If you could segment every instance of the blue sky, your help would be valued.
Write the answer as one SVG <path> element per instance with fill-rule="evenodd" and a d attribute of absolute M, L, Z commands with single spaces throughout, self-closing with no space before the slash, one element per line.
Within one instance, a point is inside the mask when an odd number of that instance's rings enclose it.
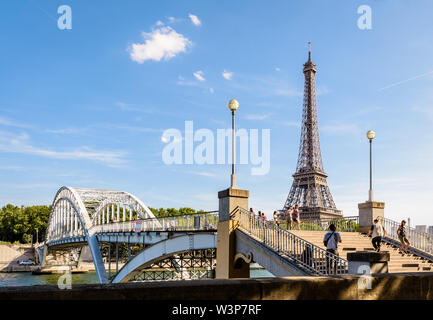
<path fill-rule="evenodd" d="M 316 85 L 323 164 L 336 205 L 347 215 L 357 215 L 357 203 L 367 200 L 368 193 L 368 142 L 364 134 L 371 128 L 378 133 L 374 143 L 374 180 L 375 198 L 386 203 L 385 215 L 394 219 L 411 217 L 414 224 L 433 224 L 432 194 L 433 126 L 433 24 L 431 20 L 433 2 L 393 0 L 332 1 L 55 1 L 3 1 L 0 6 L 0 204 L 50 204 L 59 186 L 63 185 L 121 190 L 133 193 L 151 207 L 193 207 L 199 209 L 218 209 L 217 192 L 229 186 L 230 165 L 165 165 L 160 156 L 165 145 L 161 138 L 163 131 L 172 127 L 183 131 L 185 121 L 192 120 L 196 129 L 207 128 L 214 131 L 231 126 L 228 99 L 239 99 L 238 126 L 247 129 L 271 129 L 271 155 L 270 172 L 263 176 L 251 176 L 250 165 L 238 165 L 238 186 L 250 190 L 250 205 L 268 214 L 283 205 L 291 185 L 298 155 L 303 85 L 302 65 L 307 59 L 307 42 L 312 41 L 312 57 L 318 68 Z M 57 7 L 65 4 L 72 8 L 72 30 L 59 30 Z M 370 5 L 372 12 L 372 30 L 360 30 L 357 25 L 359 5 Z M 165 47 L 149 48 L 158 35 L 167 35 Z"/>

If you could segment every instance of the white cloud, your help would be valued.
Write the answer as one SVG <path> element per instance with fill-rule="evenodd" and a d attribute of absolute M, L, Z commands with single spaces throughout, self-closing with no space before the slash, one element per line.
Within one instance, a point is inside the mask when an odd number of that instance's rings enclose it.
<path fill-rule="evenodd" d="M 3 117 L 0 117 L 0 125 L 13 127 L 24 128 L 30 128 L 30 126 L 28 125 L 16 122 Z"/>
<path fill-rule="evenodd" d="M 222 74 L 223 77 L 227 80 L 231 80 L 232 76 L 233 76 L 233 72 L 232 72 L 225 70 L 224 70 Z"/>
<path fill-rule="evenodd" d="M 49 133 L 55 134 L 68 135 L 81 135 L 87 133 L 88 129 L 87 127 L 81 127 L 77 128 L 69 127 L 70 128 L 52 129 L 46 129 L 45 131 Z"/>
<path fill-rule="evenodd" d="M 194 172 L 192 173 L 200 176 L 210 177 L 214 177 L 217 175 L 215 174 L 210 172 L 202 171 L 200 172 Z"/>
<path fill-rule="evenodd" d="M 168 19 L 170 23 L 174 23 L 176 20 L 176 18 L 172 17 L 168 17 Z"/>
<path fill-rule="evenodd" d="M 172 27 L 163 27 L 162 28 L 156 29 L 149 33 L 143 32 L 142 34 L 145 40 L 145 43 L 133 43 L 130 49 L 130 56 L 132 60 L 142 64 L 144 61 L 149 60 L 160 61 L 161 59 L 168 60 L 174 57 L 181 52 L 186 52 L 187 48 L 191 46 L 192 42 L 187 38 L 181 34 L 177 33 Z"/>
<path fill-rule="evenodd" d="M 24 169 L 23 167 L 19 166 L 0 166 L 0 170 L 15 170 L 19 171 Z"/>
<path fill-rule="evenodd" d="M 270 114 L 250 114 L 246 116 L 245 115 L 245 119 L 250 120 L 264 120 L 270 117 L 272 115 Z"/>
<path fill-rule="evenodd" d="M 162 26 L 165 24 L 161 21 L 159 19 L 156 23 L 157 26 Z"/>
<path fill-rule="evenodd" d="M 85 160 L 89 160 L 101 162 L 109 166 L 116 167 L 123 165 L 125 162 L 124 158 L 125 152 L 111 151 L 95 150 L 87 147 L 82 147 L 69 151 L 59 151 L 35 147 L 28 142 L 29 138 L 28 134 L 24 133 L 17 135 L 12 133 L 0 131 L 0 151 L 11 153 L 17 153 L 35 155 L 51 158 L 60 159 Z"/>
<path fill-rule="evenodd" d="M 179 75 L 178 78 L 177 84 L 183 86 L 199 86 L 199 84 L 195 81 L 190 80 L 186 80 L 184 77 Z"/>
<path fill-rule="evenodd" d="M 301 123 L 300 122 L 292 121 L 284 121 L 280 123 L 284 126 L 293 127 L 301 127 Z"/>
<path fill-rule="evenodd" d="M 121 102 L 117 102 L 114 104 L 122 110 L 122 111 L 131 112 L 143 113 L 148 114 L 152 114 L 157 112 L 155 109 L 144 106 L 139 106 L 132 104 Z"/>
<path fill-rule="evenodd" d="M 277 67 L 276 66 L 275 71 L 277 71 L 277 72 L 281 71 L 281 69 Z"/>
<path fill-rule="evenodd" d="M 165 143 L 166 144 L 170 142 L 170 141 L 174 144 L 181 143 L 183 139 L 175 136 L 166 135 L 165 132 L 161 135 L 161 142 Z"/>
<path fill-rule="evenodd" d="M 359 134 L 361 130 L 356 124 L 337 124 L 333 125 L 324 125 L 320 127 L 320 131 L 332 134 L 348 133 L 355 134 Z"/>
<path fill-rule="evenodd" d="M 197 80 L 201 81 L 205 81 L 205 77 L 204 79 L 203 74 L 204 74 L 203 71 L 197 71 L 193 73 L 194 76 Z"/>
<path fill-rule="evenodd" d="M 214 88 L 210 88 L 209 90 L 212 95 L 215 91 Z"/>
<path fill-rule="evenodd" d="M 429 107 L 420 107 L 417 106 L 412 108 L 412 110 L 416 112 L 422 113 L 430 119 L 432 119 L 433 121 L 433 108 Z"/>
<path fill-rule="evenodd" d="M 192 23 L 196 26 L 201 26 L 201 24 L 202 24 L 200 20 L 196 15 L 190 14 L 189 13 L 189 18 L 190 18 Z"/>
<path fill-rule="evenodd" d="M 302 93 L 296 89 L 290 88 L 287 85 L 283 84 L 282 86 L 271 89 L 270 92 L 272 95 L 281 96 L 293 97 L 296 96 L 302 96 Z"/>
<path fill-rule="evenodd" d="M 330 93 L 330 90 L 325 86 L 317 86 L 316 89 L 316 94 L 317 96 L 321 95 L 325 95 Z"/>

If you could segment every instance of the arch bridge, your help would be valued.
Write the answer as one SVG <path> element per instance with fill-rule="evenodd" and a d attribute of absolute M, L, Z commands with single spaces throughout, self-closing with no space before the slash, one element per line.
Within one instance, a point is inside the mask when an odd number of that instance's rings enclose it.
<path fill-rule="evenodd" d="M 164 276 L 168 265 L 183 277 L 182 264 L 187 260 L 191 266 L 201 265 L 206 274 L 211 272 L 214 265 L 207 265 L 203 267 L 203 261 L 212 261 L 216 246 L 216 227 L 218 215 L 214 212 L 175 217 L 156 218 L 151 211 L 143 202 L 128 192 L 68 187 L 63 187 L 58 190 L 53 201 L 47 228 L 46 240 L 38 250 L 42 269 L 57 265 L 79 265 L 86 253 L 92 258 L 99 283 L 120 282 L 139 276 L 139 271 L 145 271 L 148 267 L 159 268 Z M 111 267 L 112 255 L 116 256 L 115 276 L 111 277 Z M 122 256 L 128 256 L 122 269 L 118 267 L 122 262 Z M 104 260 L 104 256 L 108 258 L 108 276 L 106 268 L 107 264 Z M 59 253 L 62 261 L 57 263 Z M 54 253 L 54 259 L 49 259 Z"/>

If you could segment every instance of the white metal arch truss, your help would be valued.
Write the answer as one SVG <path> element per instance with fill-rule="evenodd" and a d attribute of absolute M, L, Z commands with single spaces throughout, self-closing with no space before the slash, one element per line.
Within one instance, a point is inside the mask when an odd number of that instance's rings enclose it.
<path fill-rule="evenodd" d="M 119 222 L 133 219 L 133 215 L 134 213 L 142 219 L 150 219 L 155 217 L 148 207 L 140 200 L 136 197 L 126 192 L 122 192 L 104 191 L 105 199 L 99 202 L 99 203 L 94 209 L 92 216 L 92 226 L 113 222 Z"/>
<path fill-rule="evenodd" d="M 120 209 L 122 207 L 123 219 L 126 219 L 126 213 L 128 208 L 131 216 L 133 212 L 142 219 L 156 218 L 146 205 L 136 197 L 126 192 L 105 190 L 65 187 L 61 187 L 54 198 L 48 222 L 45 246 L 76 238 L 85 238 L 89 246 L 95 266 L 100 284 L 108 281 L 98 244 L 96 236 L 92 231 L 92 227 L 98 224 L 98 220 L 102 217 L 108 217 L 104 223 L 109 223 L 114 221 L 114 214 L 119 221 Z M 45 262 L 45 254 L 43 254 L 41 265 L 44 266 Z"/>
<path fill-rule="evenodd" d="M 172 255 L 186 251 L 216 248 L 217 242 L 217 234 L 213 232 L 214 233 L 201 233 L 189 234 L 161 241 L 144 249 L 140 253 L 125 264 L 114 277 L 111 282 L 114 283 L 126 282 L 140 269 L 158 260 L 164 259 Z"/>

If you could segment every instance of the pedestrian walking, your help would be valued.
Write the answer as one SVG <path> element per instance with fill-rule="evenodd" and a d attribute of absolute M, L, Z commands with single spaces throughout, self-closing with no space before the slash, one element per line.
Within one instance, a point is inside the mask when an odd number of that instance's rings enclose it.
<path fill-rule="evenodd" d="M 296 204 L 292 214 L 292 218 L 294 225 L 293 224 L 293 229 L 296 229 L 297 226 L 299 231 L 300 229 L 300 217 L 299 204 Z"/>
<path fill-rule="evenodd" d="M 273 214 L 273 220 L 276 225 L 279 226 L 279 216 L 276 210 L 275 210 Z"/>
<path fill-rule="evenodd" d="M 386 232 L 382 225 L 381 224 L 378 219 L 374 219 L 374 223 L 368 233 L 368 236 L 372 235 L 372 244 L 374 248 L 377 252 L 380 252 L 382 238 L 386 236 Z"/>
<path fill-rule="evenodd" d="M 292 226 L 292 218 L 293 208 L 291 207 L 289 207 L 288 210 L 285 211 L 285 217 L 287 228 L 287 230 L 290 230 Z"/>
<path fill-rule="evenodd" d="M 263 222 L 262 215 L 261 211 L 259 209 L 257 216 L 258 217 L 257 220 L 260 226 L 263 226 Z"/>
<path fill-rule="evenodd" d="M 408 239 L 407 240 L 406 229 L 406 221 L 404 220 L 403 219 L 400 225 L 397 230 L 397 234 L 401 243 L 399 250 L 400 254 L 403 250 L 403 252 L 408 253 L 408 249 L 410 245 L 410 243 Z"/>
<path fill-rule="evenodd" d="M 338 243 L 341 243 L 342 241 L 340 234 L 336 231 L 336 227 L 334 224 L 330 224 L 329 228 L 330 232 L 329 230 L 324 236 L 324 239 L 323 239 L 325 247 L 327 252 L 339 256 L 338 247 Z M 331 255 L 327 254 L 326 257 L 326 269 L 328 273 L 332 268 L 334 275 L 336 272 L 337 266 L 337 262 L 335 259 L 334 263 L 331 263 Z"/>
<path fill-rule="evenodd" d="M 255 214 L 252 208 L 250 208 L 249 212 L 251 216 L 255 216 L 253 215 Z"/>

